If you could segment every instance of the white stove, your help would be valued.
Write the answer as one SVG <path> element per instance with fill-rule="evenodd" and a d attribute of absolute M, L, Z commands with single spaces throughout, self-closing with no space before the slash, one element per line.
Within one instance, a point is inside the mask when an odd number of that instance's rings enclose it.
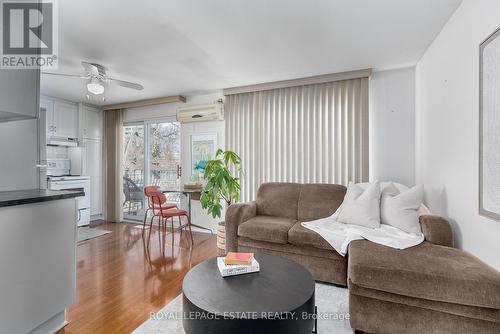
<path fill-rule="evenodd" d="M 48 175 L 48 179 L 52 181 L 66 181 L 85 180 L 90 180 L 90 176 L 82 176 L 68 175 L 54 176 Z"/>
<path fill-rule="evenodd" d="M 60 190 L 83 189 L 85 194 L 83 197 L 77 197 L 77 207 L 78 211 L 77 224 L 78 227 L 88 225 L 90 224 L 90 176 L 83 176 L 67 175 L 70 171 L 68 159 L 53 159 L 47 161 L 48 165 L 47 171 L 48 189 L 51 190 Z"/>

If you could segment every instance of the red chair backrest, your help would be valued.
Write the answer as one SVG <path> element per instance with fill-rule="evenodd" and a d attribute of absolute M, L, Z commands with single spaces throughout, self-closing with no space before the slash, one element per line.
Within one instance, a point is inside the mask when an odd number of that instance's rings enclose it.
<path fill-rule="evenodd" d="M 161 213 L 163 209 L 162 205 L 167 201 L 166 195 L 164 193 L 157 191 L 151 193 L 150 197 L 151 199 L 151 203 L 154 214 L 156 215 Z"/>
<path fill-rule="evenodd" d="M 150 186 L 145 186 L 144 189 L 144 193 L 146 197 L 151 197 L 152 194 L 156 192 L 158 192 L 159 186 L 152 185 Z"/>
<path fill-rule="evenodd" d="M 150 209 L 153 209 L 153 203 L 151 199 L 152 194 L 156 193 L 160 187 L 152 185 L 153 186 L 145 186 L 144 189 L 144 194 L 145 196 L 148 200 L 148 205 Z"/>

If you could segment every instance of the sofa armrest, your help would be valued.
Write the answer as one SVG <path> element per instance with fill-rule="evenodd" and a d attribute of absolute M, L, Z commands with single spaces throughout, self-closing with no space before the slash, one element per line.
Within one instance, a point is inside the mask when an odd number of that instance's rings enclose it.
<path fill-rule="evenodd" d="M 242 223 L 257 215 L 256 214 L 257 208 L 256 202 L 249 202 L 245 203 L 239 203 L 230 205 L 226 211 L 225 220 L 226 246 L 226 252 L 233 251 L 233 252 L 238 251 L 237 237 L 238 226 Z"/>
<path fill-rule="evenodd" d="M 425 214 L 420 216 L 419 220 L 424 236 L 427 241 L 437 245 L 440 245 L 449 247 L 453 247 L 453 232 L 451 226 L 447 220 L 439 216 L 429 214 Z"/>

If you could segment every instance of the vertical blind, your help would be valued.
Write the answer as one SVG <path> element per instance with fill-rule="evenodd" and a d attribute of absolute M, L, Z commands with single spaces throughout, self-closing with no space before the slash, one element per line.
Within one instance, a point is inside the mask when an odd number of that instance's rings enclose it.
<path fill-rule="evenodd" d="M 368 181 L 368 78 L 354 79 L 230 95 L 226 96 L 225 110 L 226 122 L 226 149 L 234 151 L 242 157 L 243 168 L 241 201 L 254 200 L 259 184 L 266 182 L 334 183 L 346 185 L 349 181 L 358 182 Z"/>

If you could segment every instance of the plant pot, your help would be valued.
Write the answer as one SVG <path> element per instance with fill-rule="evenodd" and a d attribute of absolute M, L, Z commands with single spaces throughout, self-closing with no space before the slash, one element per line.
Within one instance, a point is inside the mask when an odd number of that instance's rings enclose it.
<path fill-rule="evenodd" d="M 225 246 L 226 238 L 225 227 L 225 223 L 224 221 L 217 223 L 217 241 L 218 255 L 223 257 L 226 253 Z"/>

